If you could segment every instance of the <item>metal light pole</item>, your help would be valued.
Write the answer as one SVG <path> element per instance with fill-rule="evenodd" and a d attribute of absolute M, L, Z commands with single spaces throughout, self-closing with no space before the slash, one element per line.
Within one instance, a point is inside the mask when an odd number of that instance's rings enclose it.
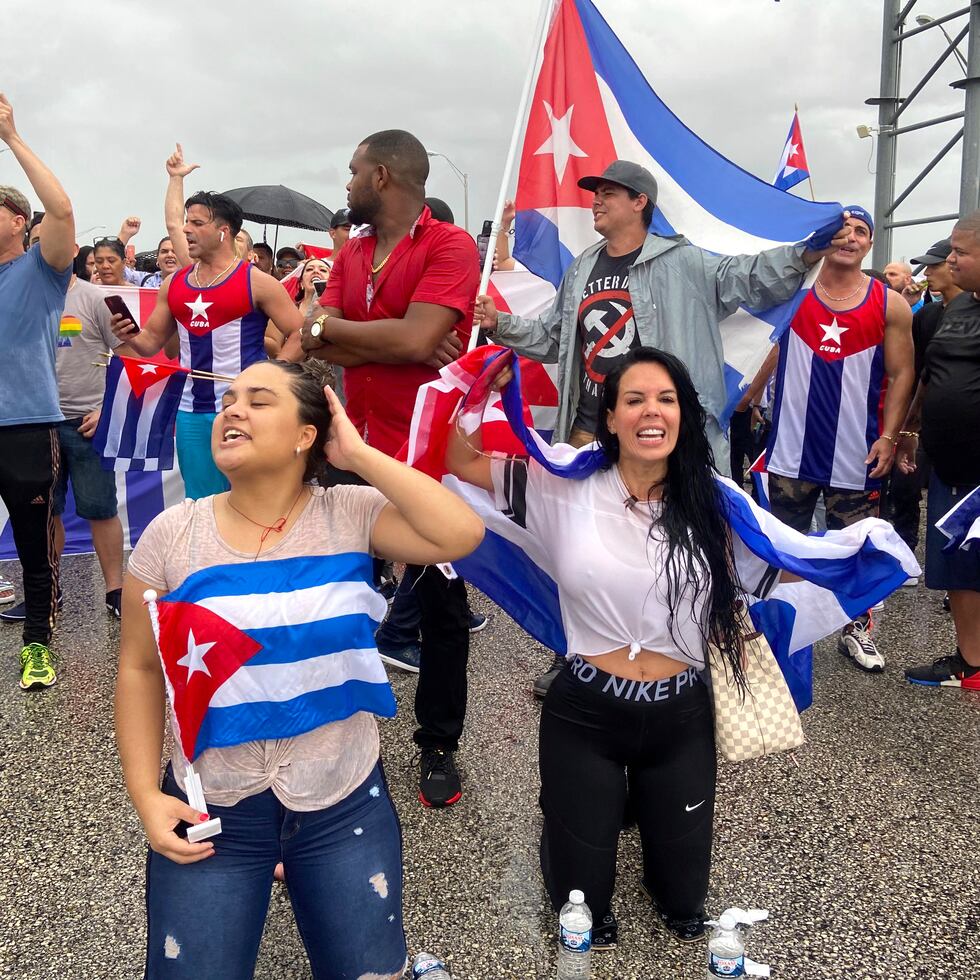
<path fill-rule="evenodd" d="M 469 231 L 468 179 L 468 174 L 464 172 L 447 156 L 440 152 L 430 152 L 426 152 L 429 158 L 441 157 L 447 162 L 457 176 L 462 182 L 464 194 L 464 229 Z"/>
<path fill-rule="evenodd" d="M 954 44 L 953 40 L 942 23 L 939 23 L 939 27 L 947 41 L 953 48 L 953 53 L 965 74 L 967 71 L 967 64 L 966 60 L 958 47 Z M 919 14 L 915 19 L 917 24 L 921 26 L 925 26 L 935 21 L 935 18 L 926 14 Z"/>
<path fill-rule="evenodd" d="M 965 89 L 965 106 L 959 211 L 961 218 L 980 208 L 980 0 L 972 0 L 970 9 L 968 53 L 964 79 L 952 83 L 952 87 Z"/>

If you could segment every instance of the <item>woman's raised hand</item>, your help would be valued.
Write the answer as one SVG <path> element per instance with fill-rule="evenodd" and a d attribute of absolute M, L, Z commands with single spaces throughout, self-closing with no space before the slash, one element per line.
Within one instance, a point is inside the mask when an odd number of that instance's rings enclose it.
<path fill-rule="evenodd" d="M 367 447 L 357 430 L 349 418 L 345 409 L 333 389 L 327 386 L 324 391 L 331 413 L 331 423 L 328 440 L 325 447 L 326 456 L 329 463 L 337 468 L 357 472 L 358 458 Z"/>

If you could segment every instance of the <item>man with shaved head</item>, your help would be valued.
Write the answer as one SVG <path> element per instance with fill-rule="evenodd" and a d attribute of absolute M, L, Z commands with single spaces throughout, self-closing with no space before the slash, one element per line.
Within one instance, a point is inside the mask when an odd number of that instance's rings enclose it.
<path fill-rule="evenodd" d="M 957 548 L 946 552 L 946 538 L 935 526 L 936 522 L 980 485 L 980 209 L 961 219 L 953 229 L 947 263 L 952 281 L 963 291 L 949 301 L 937 330 L 928 345 L 919 390 L 904 429 L 910 433 L 918 429 L 918 406 L 921 402 L 921 435 L 924 449 L 932 464 L 926 527 L 926 587 L 948 591 L 957 644 L 956 650 L 929 663 L 905 670 L 906 680 L 918 684 L 980 690 L 980 551 Z M 901 465 L 905 473 L 914 469 L 915 439 L 907 437 L 900 448 Z"/>
<path fill-rule="evenodd" d="M 915 312 L 923 305 L 923 293 L 914 282 L 911 266 L 906 262 L 894 261 L 885 266 L 883 273 L 890 287 L 895 291 L 900 292 Z"/>
<path fill-rule="evenodd" d="M 348 415 L 369 444 L 394 457 L 407 440 L 418 388 L 436 378 L 440 366 L 453 360 L 460 343 L 468 340 L 480 272 L 475 241 L 462 229 L 434 218 L 424 199 L 429 163 L 425 147 L 414 135 L 402 130 L 387 130 L 370 135 L 359 144 L 351 158 L 348 203 L 350 224 L 367 226 L 351 237 L 336 257 L 321 303 L 324 311 L 311 317 L 303 332 L 303 347 L 313 356 L 343 366 Z M 421 751 L 419 797 L 424 806 L 449 806 L 461 799 L 461 780 L 453 758 L 463 729 L 467 693 L 466 670 L 469 641 L 469 620 L 464 582 L 448 578 L 436 567 L 408 566 L 421 614 L 421 646 L 381 651 L 384 661 L 420 674 L 414 707 L 419 725 L 414 737 Z"/>

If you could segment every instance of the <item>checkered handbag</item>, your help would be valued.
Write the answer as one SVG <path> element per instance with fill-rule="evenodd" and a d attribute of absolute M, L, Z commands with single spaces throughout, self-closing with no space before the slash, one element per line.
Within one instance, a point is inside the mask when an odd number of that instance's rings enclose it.
<path fill-rule="evenodd" d="M 709 650 L 711 685 L 714 708 L 716 742 L 726 760 L 737 762 L 744 761 L 794 749 L 803 744 L 804 738 L 799 714 L 779 666 L 765 637 L 757 632 L 744 632 L 742 636 L 743 652 L 747 690 L 743 697 L 720 650 L 712 645 Z"/>

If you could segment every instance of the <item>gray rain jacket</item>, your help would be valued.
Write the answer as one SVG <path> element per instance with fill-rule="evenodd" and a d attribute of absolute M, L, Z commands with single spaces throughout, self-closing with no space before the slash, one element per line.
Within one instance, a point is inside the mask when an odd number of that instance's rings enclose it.
<path fill-rule="evenodd" d="M 723 349 L 718 323 L 742 305 L 763 310 L 792 298 L 808 268 L 802 258 L 805 245 L 782 246 L 751 255 L 719 256 L 696 247 L 682 236 L 664 237 L 649 234 L 630 272 L 629 289 L 640 343 L 670 352 L 685 362 L 709 418 L 708 433 L 719 470 L 729 471 L 729 451 L 718 421 L 726 403 Z M 494 340 L 535 361 L 558 364 L 559 408 L 553 442 L 565 442 L 569 437 L 577 408 L 582 362 L 582 346 L 577 323 L 579 303 L 604 240 L 580 254 L 566 271 L 550 311 L 534 319 L 499 312 Z"/>

